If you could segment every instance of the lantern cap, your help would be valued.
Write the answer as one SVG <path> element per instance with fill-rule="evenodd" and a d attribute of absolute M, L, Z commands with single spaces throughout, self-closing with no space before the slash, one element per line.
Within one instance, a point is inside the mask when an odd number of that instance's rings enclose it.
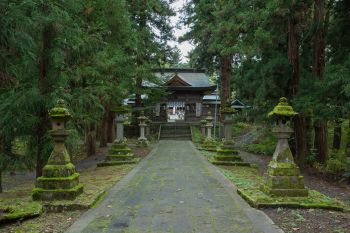
<path fill-rule="evenodd" d="M 70 113 L 66 107 L 65 103 L 63 99 L 59 99 L 57 102 L 56 106 L 49 111 L 49 116 L 55 118 L 68 118 L 72 115 Z"/>
<path fill-rule="evenodd" d="M 268 115 L 269 117 L 273 116 L 277 116 L 292 117 L 298 114 L 298 113 L 293 110 L 292 106 L 289 105 L 288 102 L 287 98 L 283 97 L 282 96 L 279 100 L 279 102 L 274 108 Z"/>
<path fill-rule="evenodd" d="M 144 115 L 144 111 L 141 111 L 139 116 L 138 119 L 141 120 L 145 120 L 148 118 Z"/>

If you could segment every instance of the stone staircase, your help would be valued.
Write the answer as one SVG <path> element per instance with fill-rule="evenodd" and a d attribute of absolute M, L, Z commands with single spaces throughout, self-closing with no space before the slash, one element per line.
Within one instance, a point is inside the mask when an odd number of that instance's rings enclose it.
<path fill-rule="evenodd" d="M 191 140 L 191 131 L 190 124 L 186 123 L 168 123 L 161 125 L 159 139 L 162 140 Z"/>

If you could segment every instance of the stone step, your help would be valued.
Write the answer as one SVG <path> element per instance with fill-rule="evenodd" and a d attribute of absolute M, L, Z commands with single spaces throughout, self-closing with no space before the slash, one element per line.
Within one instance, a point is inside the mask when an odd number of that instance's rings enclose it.
<path fill-rule="evenodd" d="M 179 138 L 183 137 L 184 138 L 189 138 L 190 140 L 191 136 L 190 134 L 162 134 L 161 133 L 160 138 Z"/>

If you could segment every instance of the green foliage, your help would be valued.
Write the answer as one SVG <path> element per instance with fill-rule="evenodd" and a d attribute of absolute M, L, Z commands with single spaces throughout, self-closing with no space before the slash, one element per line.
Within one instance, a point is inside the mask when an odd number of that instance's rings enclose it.
<path fill-rule="evenodd" d="M 199 128 L 194 126 L 191 126 L 192 136 L 192 141 L 195 143 L 201 143 L 203 139 L 203 137 Z"/>
<path fill-rule="evenodd" d="M 272 136 L 272 133 L 267 130 L 266 130 L 264 134 L 260 136 L 260 137 L 257 142 L 249 144 L 244 145 L 243 148 L 248 151 L 257 154 L 261 154 L 265 155 L 272 156 L 275 150 L 277 142 L 277 140 L 273 134 Z"/>

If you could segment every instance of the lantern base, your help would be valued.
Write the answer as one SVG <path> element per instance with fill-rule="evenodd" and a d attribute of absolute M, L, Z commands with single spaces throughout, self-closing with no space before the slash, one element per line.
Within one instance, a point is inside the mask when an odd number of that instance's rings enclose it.
<path fill-rule="evenodd" d="M 138 140 L 136 144 L 137 144 L 137 146 L 142 148 L 144 147 L 148 147 L 149 145 L 149 140 L 148 142 L 147 138 L 143 137 L 139 137 L 141 138 L 138 138 Z"/>
<path fill-rule="evenodd" d="M 298 167 L 295 163 L 291 162 L 285 163 L 279 163 L 275 161 L 271 161 L 268 167 L 268 174 L 265 181 L 265 184 L 262 185 L 260 189 L 264 192 L 269 195 L 278 196 L 287 196 L 289 197 L 308 196 L 308 191 L 305 187 L 304 182 L 304 177 L 300 175 L 300 171 Z"/>
<path fill-rule="evenodd" d="M 33 191 L 33 195 L 32 193 L 33 200 L 51 201 L 54 200 L 73 200 L 83 192 L 83 184 L 79 184 L 74 187 L 69 189 L 50 189 L 34 188 Z"/>
<path fill-rule="evenodd" d="M 201 147 L 203 150 L 210 151 L 215 151 L 217 150 L 218 142 L 217 143 L 214 139 L 210 138 L 211 139 L 206 138 L 203 143 Z"/>
<path fill-rule="evenodd" d="M 34 200 L 45 200 L 45 201 L 69 199 L 70 200 L 74 199 L 83 192 L 83 185 L 79 183 L 79 173 L 75 172 L 75 168 L 73 164 L 69 163 L 62 165 L 57 165 L 49 164 L 44 167 L 43 172 L 43 176 L 37 178 L 36 186 L 33 190 L 32 196 Z"/>
<path fill-rule="evenodd" d="M 97 164 L 98 167 L 109 166 L 119 165 L 136 163 L 137 161 L 132 153 L 132 151 L 127 145 L 123 140 L 123 142 L 119 141 L 115 141 L 112 145 L 107 156 L 106 157 L 105 161 Z"/>
<path fill-rule="evenodd" d="M 231 146 L 224 146 L 216 150 L 217 154 L 211 159 L 210 160 L 211 163 L 216 165 L 235 166 L 250 166 L 250 163 L 246 162 L 243 161 L 239 154 L 238 150 L 235 149 Z"/>

